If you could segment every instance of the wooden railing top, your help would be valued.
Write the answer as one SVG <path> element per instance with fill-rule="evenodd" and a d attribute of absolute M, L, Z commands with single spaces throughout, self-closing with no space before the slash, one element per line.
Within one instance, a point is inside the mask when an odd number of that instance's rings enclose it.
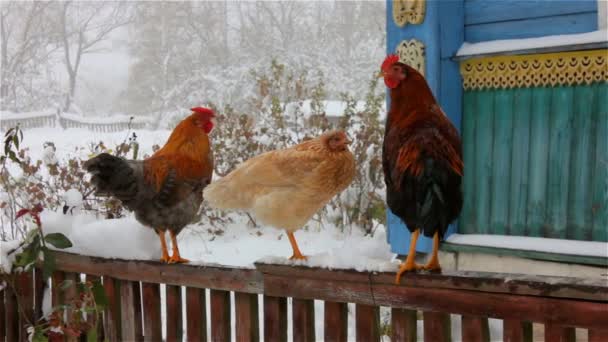
<path fill-rule="evenodd" d="M 63 252 L 55 252 L 57 268 L 62 271 L 88 274 L 98 276 L 110 276 L 119 279 L 152 283 L 161 283 L 202 288 L 208 288 L 249 293 L 263 293 L 262 274 L 254 269 L 222 266 L 213 264 L 200 265 L 174 264 L 169 265 L 154 261 L 114 259 L 109 259 Z"/>
<path fill-rule="evenodd" d="M 495 293 L 575 299 L 608 302 L 608 280 L 582 278 L 465 271 L 445 271 L 441 273 L 416 273 L 406 274 L 402 279 L 401 285 L 394 285 L 395 274 L 390 272 L 360 272 L 352 270 L 335 270 L 313 267 L 256 263 L 255 269 L 211 264 L 194 265 L 190 264 L 178 264 L 168 265 L 153 261 L 110 259 L 56 251 L 57 268 L 63 271 L 83 273 L 100 276 L 108 275 L 120 279 L 225 290 L 250 293 L 264 293 L 264 277 L 272 277 L 366 284 L 370 290 L 372 286 L 409 287 L 462 290 Z"/>

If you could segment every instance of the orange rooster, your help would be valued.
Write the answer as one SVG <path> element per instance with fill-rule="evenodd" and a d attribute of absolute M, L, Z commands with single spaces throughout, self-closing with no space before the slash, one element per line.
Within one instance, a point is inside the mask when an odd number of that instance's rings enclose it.
<path fill-rule="evenodd" d="M 247 160 L 226 176 L 208 186 L 204 191 L 205 198 L 212 207 L 223 209 L 236 209 L 252 212 L 262 223 L 286 230 L 293 252 L 291 259 L 307 259 L 300 251 L 293 233 L 306 224 L 310 218 L 334 196 L 344 190 L 352 182 L 355 172 L 355 164 L 354 157 L 348 148 L 349 141 L 345 133 L 340 131 L 327 132 L 316 139 L 309 140 L 287 149 L 271 151 Z"/>
<path fill-rule="evenodd" d="M 399 61 L 399 56 L 391 55 L 386 58 L 381 67 L 381 75 L 390 91 L 390 109 L 387 118 L 383 148 L 383 167 L 387 189 L 387 203 L 392 212 L 403 220 L 412 234 L 409 253 L 396 275 L 396 283 L 400 282 L 401 275 L 405 272 L 420 269 L 439 271 L 438 249 L 439 243 L 451 222 L 459 215 L 463 202 L 461 186 L 463 167 L 460 138 L 457 130 L 440 108 L 423 76 L 413 68 Z M 421 231 L 426 236 L 433 237 L 433 252 L 426 266 L 415 265 L 416 242 Z"/>
<path fill-rule="evenodd" d="M 173 131 L 165 145 L 152 156 L 142 161 L 129 160 L 103 153 L 87 161 L 84 166 L 92 175 L 91 182 L 96 188 L 96 194 L 104 196 L 113 196 L 121 200 L 124 206 L 135 213 L 136 219 L 145 226 L 155 229 L 160 238 L 162 253 L 161 261 L 168 263 L 181 263 L 189 261 L 180 256 L 176 238 L 180 231 L 193 220 L 202 202 L 202 189 L 211 182 L 213 167 L 213 157 L 208 136 L 214 125 L 214 112 L 208 108 L 197 107 L 192 109 L 192 114 L 180 122 Z M 169 231 L 174 253 L 169 257 L 165 237 L 165 231 Z"/>

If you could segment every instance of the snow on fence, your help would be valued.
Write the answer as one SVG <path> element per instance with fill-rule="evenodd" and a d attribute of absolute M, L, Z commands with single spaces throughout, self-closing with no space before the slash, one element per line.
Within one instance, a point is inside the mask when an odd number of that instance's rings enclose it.
<path fill-rule="evenodd" d="M 95 118 L 83 117 L 68 113 L 58 113 L 42 112 L 22 113 L 0 112 L 0 131 L 5 131 L 19 124 L 22 129 L 45 127 L 80 128 L 84 128 L 96 132 L 112 132 L 126 130 L 129 128 L 129 123 L 131 129 L 146 129 L 150 123 L 150 119 L 145 117 L 133 117 L 125 115 L 118 115 L 101 118 L 97 117 Z"/>
<path fill-rule="evenodd" d="M 313 299 L 324 301 L 324 340 L 329 341 L 347 341 L 347 303 L 355 303 L 355 328 L 357 341 L 380 341 L 379 306 L 391 307 L 391 341 L 415 341 L 417 336 L 423 335 L 425 341 L 446 341 L 451 339 L 449 327 L 450 313 L 462 315 L 462 336 L 454 336 L 454 340 L 471 341 L 488 341 L 488 317 L 503 319 L 503 336 L 505 341 L 527 341 L 532 339 L 530 321 L 544 324 L 545 341 L 570 341 L 574 336 L 574 327 L 588 329 L 588 341 L 608 341 L 608 286 L 604 280 L 473 272 L 445 272 L 441 274 L 407 274 L 402 279 L 402 285 L 394 285 L 394 273 L 361 272 L 269 264 L 256 264 L 255 270 L 214 265 L 167 265 L 156 262 L 108 259 L 56 252 L 58 270 L 52 277 L 52 294 L 53 306 L 61 304 L 58 286 L 65 279 L 75 280 L 84 275 L 89 279 L 101 279 L 110 303 L 104 313 L 104 320 L 99 339 L 105 338 L 110 341 L 162 341 L 160 284 L 166 284 L 166 341 L 206 341 L 208 311 L 212 341 L 231 341 L 231 324 L 235 325 L 236 341 L 256 341 L 260 339 L 259 328 L 262 321 L 264 341 L 287 341 L 287 298 L 292 298 L 292 341 L 314 341 L 315 335 Z M 18 319 L 15 297 L 7 287 L 0 294 L 0 340 L 21 341 L 19 334 L 25 334 L 24 326 Z M 21 275 L 19 290 L 25 300 L 22 309 L 31 318 L 40 318 L 44 286 L 40 272 Z M 263 317 L 258 316 L 258 293 L 263 295 Z M 422 311 L 423 331 L 417 331 L 418 310 Z M 231 321 L 231 291 L 234 295 L 235 320 Z M 182 317 L 182 286 L 185 287 L 185 316 Z M 205 289 L 210 289 L 210 303 L 206 303 Z M 186 336 L 182 336 L 182 325 L 185 320 Z"/>

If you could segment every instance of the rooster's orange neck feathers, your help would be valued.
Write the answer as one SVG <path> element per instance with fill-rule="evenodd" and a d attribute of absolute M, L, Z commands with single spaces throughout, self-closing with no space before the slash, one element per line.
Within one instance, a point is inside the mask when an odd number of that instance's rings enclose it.
<path fill-rule="evenodd" d="M 145 161 L 146 173 L 146 180 L 151 184 L 155 185 L 157 190 L 161 187 L 171 168 L 175 170 L 178 178 L 196 179 L 203 177 L 204 170 L 202 166 L 205 165 L 207 156 L 210 152 L 210 144 L 208 136 L 200 127 L 196 126 L 195 122 L 191 116 L 180 122 L 176 128 L 172 132 L 165 145 L 151 157 Z"/>

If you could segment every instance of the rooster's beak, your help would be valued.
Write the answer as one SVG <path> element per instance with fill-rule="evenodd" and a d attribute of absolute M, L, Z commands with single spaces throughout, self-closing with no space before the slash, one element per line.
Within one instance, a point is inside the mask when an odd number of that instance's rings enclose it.
<path fill-rule="evenodd" d="M 348 139 L 346 139 L 345 143 L 346 145 L 350 145 L 352 142 L 352 140 Z"/>
<path fill-rule="evenodd" d="M 379 78 L 383 78 L 385 76 L 384 71 L 381 70 L 377 75 L 376 77 Z"/>

